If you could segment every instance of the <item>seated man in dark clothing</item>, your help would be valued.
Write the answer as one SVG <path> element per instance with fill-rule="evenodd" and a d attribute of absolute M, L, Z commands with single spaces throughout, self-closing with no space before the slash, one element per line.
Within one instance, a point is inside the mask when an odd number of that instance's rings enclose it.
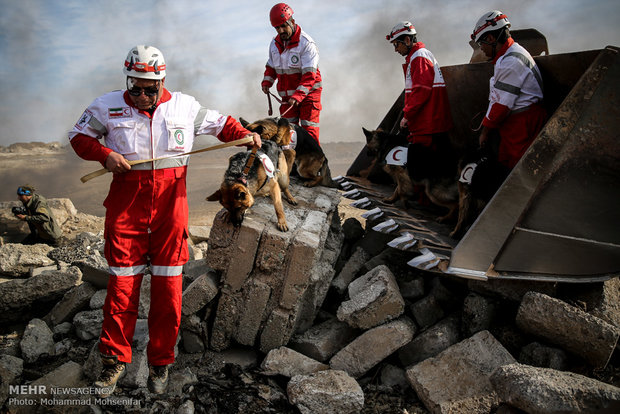
<path fill-rule="evenodd" d="M 18 198 L 24 206 L 24 211 L 14 215 L 19 219 L 27 222 L 30 229 L 30 234 L 21 242 L 24 244 L 32 244 L 43 243 L 54 246 L 58 244 L 59 239 L 61 235 L 61 230 L 44 196 L 35 193 L 35 188 L 29 184 L 18 187 L 17 192 Z"/>

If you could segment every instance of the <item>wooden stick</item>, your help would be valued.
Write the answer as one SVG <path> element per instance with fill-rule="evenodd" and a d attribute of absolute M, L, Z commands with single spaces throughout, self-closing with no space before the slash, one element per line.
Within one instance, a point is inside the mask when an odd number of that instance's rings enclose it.
<path fill-rule="evenodd" d="M 177 155 L 156 158 L 143 160 L 137 160 L 127 161 L 129 165 L 133 165 L 161 160 L 170 158 L 174 158 L 198 153 L 202 152 L 209 151 L 226 148 L 232 146 L 242 145 L 253 142 L 253 137 L 247 137 L 241 139 L 197 150 L 192 151 Z M 80 180 L 84 183 L 94 178 L 109 172 L 106 168 L 102 168 L 102 169 L 92 172 L 80 178 Z"/>

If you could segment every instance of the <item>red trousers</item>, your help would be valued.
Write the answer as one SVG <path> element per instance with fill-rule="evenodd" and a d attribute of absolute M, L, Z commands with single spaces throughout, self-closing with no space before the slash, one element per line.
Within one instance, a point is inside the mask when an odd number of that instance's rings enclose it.
<path fill-rule="evenodd" d="M 499 162 L 511 170 L 521 158 L 543 127 L 547 119 L 547 114 L 544 108 L 538 104 L 533 104 L 524 111 L 510 114 L 499 128 L 500 140 L 498 158 Z"/>
<path fill-rule="evenodd" d="M 287 102 L 283 103 L 280 107 L 280 115 L 286 113 L 285 117 L 290 123 L 299 125 L 309 133 L 320 145 L 319 138 L 319 120 L 322 107 L 320 100 L 321 94 L 321 89 L 318 89 L 311 92 L 305 99 L 301 101 L 299 105 L 295 106 L 289 110 L 290 106 Z"/>
<path fill-rule="evenodd" d="M 182 297 L 182 268 L 188 259 L 187 234 L 188 210 L 186 192 L 186 166 L 156 170 L 132 171 L 114 176 L 108 196 L 103 204 L 106 208 L 105 233 L 105 255 L 111 272 L 104 307 L 104 320 L 100 339 L 99 350 L 103 355 L 116 355 L 119 361 L 130 363 L 132 355 L 131 347 L 137 318 L 141 284 L 147 265 L 151 268 L 151 300 L 148 318 L 149 338 L 147 349 L 148 362 L 152 365 L 166 365 L 174 362 L 174 349 L 180 325 Z"/>

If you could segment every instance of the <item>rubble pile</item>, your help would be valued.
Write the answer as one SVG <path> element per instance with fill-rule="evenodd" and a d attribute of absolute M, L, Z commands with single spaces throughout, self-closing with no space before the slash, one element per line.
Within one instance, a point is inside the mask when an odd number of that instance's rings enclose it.
<path fill-rule="evenodd" d="M 491 280 L 487 282 L 456 279 L 410 268 L 406 253 L 387 246 L 387 236 L 354 219 L 341 220 L 338 209 L 340 194 L 336 189 L 292 187 L 299 206 L 285 208 L 290 231 L 278 232 L 270 200 L 258 199 L 239 228 L 232 227 L 218 214 L 211 227 L 190 227 L 191 259 L 184 268 L 183 314 L 177 356 L 166 393 L 157 397 L 146 389 L 149 295 L 149 274 L 144 277 L 133 349 L 133 360 L 113 396 L 103 400 L 88 392 L 101 367 L 97 348 L 107 276 L 101 231 L 84 232 L 67 239 L 60 248 L 3 243 L 0 247 L 0 297 L 0 403 L 8 413 L 46 412 L 69 406 L 76 412 L 264 413 L 505 413 L 616 412 L 620 411 L 620 367 L 620 280 L 582 285 Z M 0 216 L 3 233 L 16 224 L 11 216 Z"/>

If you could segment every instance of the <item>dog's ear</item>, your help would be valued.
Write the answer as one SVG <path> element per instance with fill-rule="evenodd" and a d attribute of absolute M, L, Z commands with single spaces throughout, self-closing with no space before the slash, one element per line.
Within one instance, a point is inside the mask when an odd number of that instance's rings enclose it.
<path fill-rule="evenodd" d="M 278 126 L 285 126 L 290 127 L 290 123 L 287 118 L 280 117 L 278 120 Z"/>
<path fill-rule="evenodd" d="M 221 199 L 221 192 L 219 189 L 205 199 L 208 201 L 220 201 Z"/>
<path fill-rule="evenodd" d="M 250 123 L 241 117 L 239 117 L 239 121 L 244 128 L 248 128 L 247 127 L 249 124 Z"/>
<path fill-rule="evenodd" d="M 368 130 L 363 127 L 362 128 L 363 132 L 366 137 L 367 144 L 373 137 L 373 132 Z"/>

